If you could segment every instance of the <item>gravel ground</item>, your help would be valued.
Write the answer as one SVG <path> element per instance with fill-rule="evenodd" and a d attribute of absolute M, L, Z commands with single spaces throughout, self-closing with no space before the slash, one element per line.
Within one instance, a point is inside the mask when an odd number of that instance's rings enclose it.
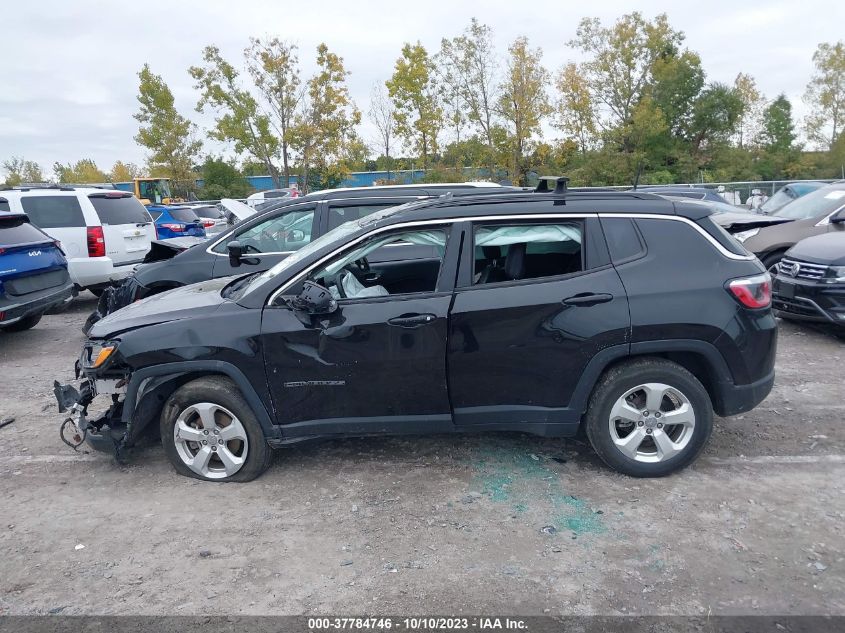
<path fill-rule="evenodd" d="M 70 451 L 58 438 L 59 417 L 51 391 L 53 379 L 69 380 L 83 337 L 79 328 L 96 301 L 86 293 L 66 313 L 48 316 L 32 331 L 0 335 L 0 420 L 13 416 L 16 422 L 0 429 L 0 441 L 7 456 L 0 464 L 0 614 L 227 614 L 410 613 L 617 614 L 845 614 L 845 545 L 842 540 L 845 511 L 845 450 L 843 366 L 845 342 L 831 333 L 782 322 L 776 387 L 756 411 L 730 419 L 718 419 L 706 455 L 683 473 L 661 480 L 633 480 L 610 472 L 583 443 L 509 434 L 388 439 L 359 439 L 313 443 L 279 451 L 271 469 L 255 482 L 239 485 L 204 483 L 175 475 L 158 445 L 140 450 L 131 465 L 119 468 L 105 454 Z"/>

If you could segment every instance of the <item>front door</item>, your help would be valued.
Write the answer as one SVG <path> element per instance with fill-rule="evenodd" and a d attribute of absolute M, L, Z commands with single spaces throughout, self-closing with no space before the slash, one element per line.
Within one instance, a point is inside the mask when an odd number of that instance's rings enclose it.
<path fill-rule="evenodd" d="M 211 250 L 215 255 L 213 265 L 213 277 L 218 278 L 267 270 L 280 261 L 309 243 L 315 235 L 318 222 L 316 215 L 317 203 L 312 202 L 302 204 L 285 206 L 278 210 L 249 219 L 229 236 L 215 245 Z M 240 266 L 232 266 L 228 257 L 227 242 L 238 241 L 245 253 Z"/>
<path fill-rule="evenodd" d="M 327 315 L 299 318 L 289 306 L 267 307 L 263 314 L 262 337 L 265 365 L 277 418 L 287 437 L 340 433 L 348 434 L 429 432 L 453 428 L 446 382 L 446 348 L 447 322 L 455 276 L 440 274 L 445 269 L 455 270 L 443 262 L 458 259 L 452 245 L 456 240 L 447 239 L 449 226 L 425 231 L 398 231 L 372 239 L 341 254 L 307 277 L 328 288 L 337 298 L 337 310 Z M 409 274 L 402 274 L 402 262 L 394 258 L 383 271 L 378 262 L 369 262 L 367 255 L 393 247 L 397 253 L 409 244 L 427 245 L 426 254 L 437 253 L 437 267 L 410 257 L 404 262 Z M 415 280 L 412 290 L 408 284 L 409 278 Z"/>
<path fill-rule="evenodd" d="M 581 412 L 570 409 L 572 394 L 588 362 L 603 348 L 626 344 L 630 325 L 626 293 L 617 273 L 607 260 L 606 247 L 601 257 L 587 251 L 593 246 L 603 248 L 603 240 L 588 239 L 588 231 L 599 230 L 596 219 L 505 222 L 473 225 L 473 250 L 461 260 L 463 285 L 457 288 L 450 318 L 448 359 L 450 392 L 456 426 L 486 426 L 490 428 L 512 428 L 530 424 L 557 424 L 560 433 L 567 433 L 577 425 Z"/>

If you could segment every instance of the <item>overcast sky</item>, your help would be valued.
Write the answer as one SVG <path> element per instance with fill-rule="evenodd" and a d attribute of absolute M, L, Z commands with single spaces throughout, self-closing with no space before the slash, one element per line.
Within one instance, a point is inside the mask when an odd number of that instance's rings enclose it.
<path fill-rule="evenodd" d="M 665 10 L 673 27 L 686 33 L 686 46 L 699 53 L 709 80 L 731 83 L 739 71 L 752 74 L 769 99 L 786 92 L 799 118 L 804 111 L 801 96 L 812 70 L 811 57 L 818 43 L 842 39 L 845 3 L 814 0 L 800 2 L 716 0 L 706 3 L 624 2 L 620 0 L 593 2 L 487 0 L 478 3 L 453 0 L 347 2 L 320 0 L 306 2 L 247 0 L 241 2 L 144 0 L 132 3 L 85 0 L 44 0 L 36 2 L 5 2 L 0 23 L 0 161 L 15 155 L 39 162 L 48 174 L 53 161 L 67 162 L 90 156 L 106 171 L 116 159 L 144 164 L 144 151 L 132 141 L 138 127 L 131 115 L 136 111 L 137 72 L 145 62 L 169 84 L 181 112 L 204 126 L 210 121 L 194 113 L 197 96 L 186 68 L 201 61 L 201 49 L 215 43 L 229 60 L 239 65 L 250 36 L 278 36 L 298 43 L 304 76 L 313 69 L 314 48 L 322 41 L 345 59 L 352 96 L 364 113 L 373 83 L 387 79 L 403 42 L 420 40 L 432 53 L 439 49 L 440 38 L 458 35 L 473 15 L 492 27 L 502 58 L 514 37 L 527 35 L 532 45 L 543 47 L 545 65 L 552 70 L 580 56 L 567 46 L 581 17 L 597 16 L 607 24 L 624 13 L 639 9 L 649 18 Z M 365 118 L 362 134 L 368 142 L 374 135 Z M 207 150 L 220 151 L 220 145 L 205 144 Z"/>

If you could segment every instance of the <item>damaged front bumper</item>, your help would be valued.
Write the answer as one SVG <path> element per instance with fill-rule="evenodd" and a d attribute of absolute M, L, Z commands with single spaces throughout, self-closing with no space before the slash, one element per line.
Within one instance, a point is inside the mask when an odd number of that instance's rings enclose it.
<path fill-rule="evenodd" d="M 73 385 L 54 382 L 54 393 L 57 400 L 59 412 L 69 414 L 60 425 L 60 436 L 63 442 L 75 449 L 84 443 L 99 451 L 111 453 L 120 461 L 125 460 L 127 447 L 126 424 L 122 422 L 123 404 L 122 396 L 125 396 L 128 379 L 99 379 L 88 377 L 82 380 L 77 388 Z M 98 395 L 111 395 L 111 403 L 106 411 L 94 417 L 88 417 L 88 408 Z"/>

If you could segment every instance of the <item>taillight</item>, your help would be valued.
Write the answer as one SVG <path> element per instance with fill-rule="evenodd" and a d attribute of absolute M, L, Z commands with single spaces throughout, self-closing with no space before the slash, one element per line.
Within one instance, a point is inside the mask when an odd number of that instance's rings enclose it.
<path fill-rule="evenodd" d="M 203 220 L 202 223 L 205 228 L 209 228 L 215 226 L 215 221 L 213 220 Z"/>
<path fill-rule="evenodd" d="M 754 309 L 767 307 L 771 304 L 772 288 L 771 277 L 767 272 L 753 277 L 731 280 L 728 285 L 729 290 L 734 296 L 743 306 Z"/>
<path fill-rule="evenodd" d="M 159 226 L 168 229 L 174 232 L 182 232 L 186 229 L 184 224 L 167 223 L 163 223 Z"/>
<path fill-rule="evenodd" d="M 87 244 L 89 257 L 103 257 L 106 255 L 103 228 L 99 226 L 87 228 Z"/>

